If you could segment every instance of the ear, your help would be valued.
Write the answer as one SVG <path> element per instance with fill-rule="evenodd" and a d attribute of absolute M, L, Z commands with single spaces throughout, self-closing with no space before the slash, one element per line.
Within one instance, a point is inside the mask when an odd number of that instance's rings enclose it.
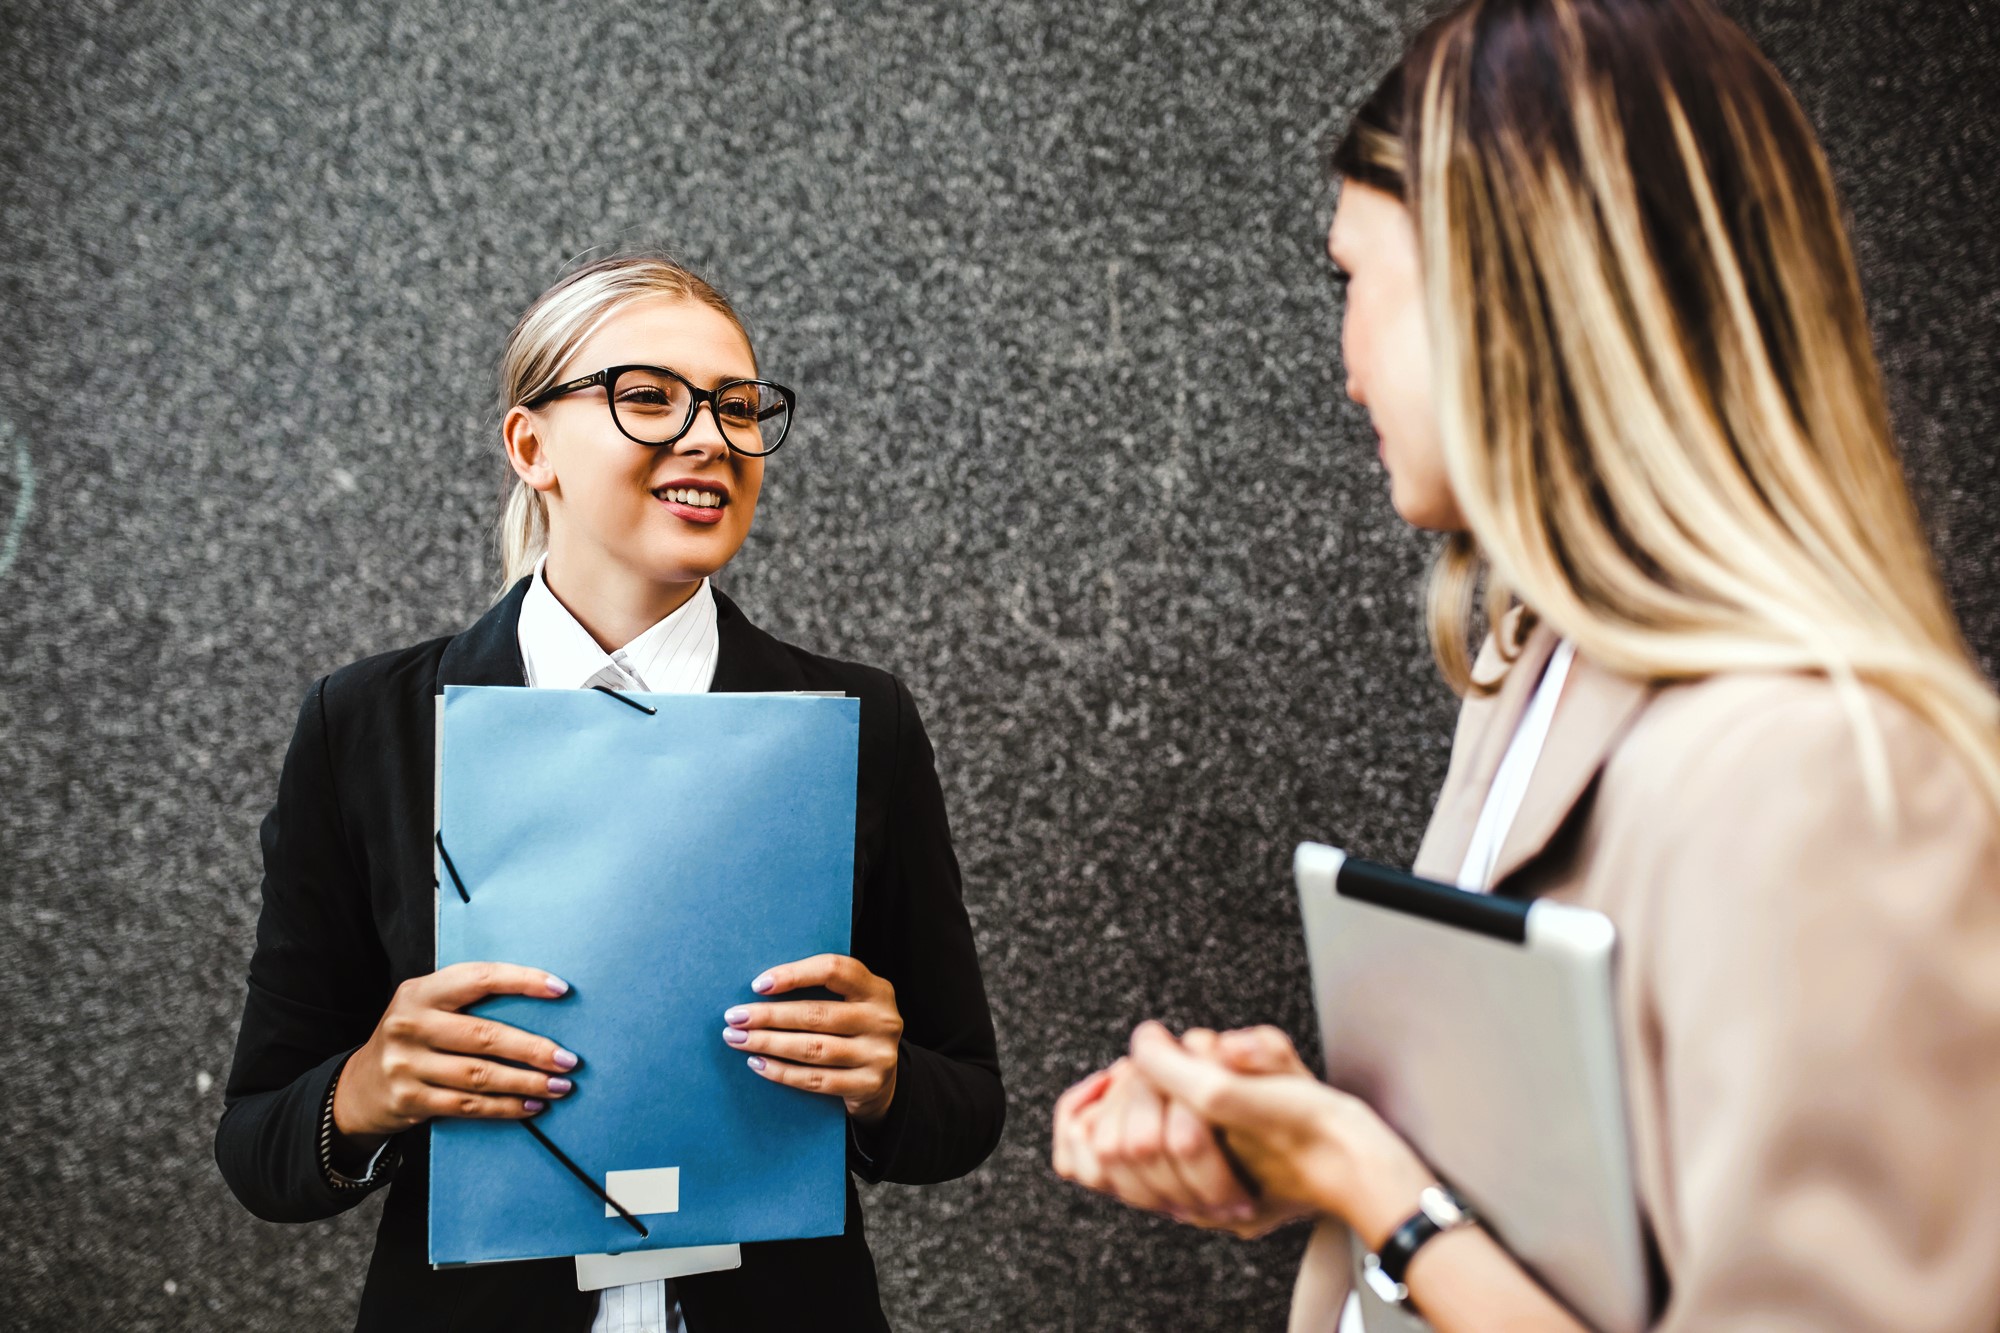
<path fill-rule="evenodd" d="M 547 493 L 556 486 L 558 478 L 541 428 L 542 424 L 530 409 L 517 405 L 509 410 L 502 423 L 501 431 L 509 463 L 519 478 L 532 489 Z"/>

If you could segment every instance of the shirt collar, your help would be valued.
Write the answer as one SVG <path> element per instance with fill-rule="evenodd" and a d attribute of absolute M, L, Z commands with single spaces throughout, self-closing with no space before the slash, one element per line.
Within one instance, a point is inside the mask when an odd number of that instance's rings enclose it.
<path fill-rule="evenodd" d="M 613 653 L 605 653 L 590 634 L 549 589 L 544 574 L 546 554 L 537 563 L 521 607 L 517 633 L 528 686 L 544 688 L 580 688 L 598 683 L 662 693 L 706 692 L 713 677 L 718 645 L 716 604 L 710 583 L 705 578 L 688 601 Z"/>

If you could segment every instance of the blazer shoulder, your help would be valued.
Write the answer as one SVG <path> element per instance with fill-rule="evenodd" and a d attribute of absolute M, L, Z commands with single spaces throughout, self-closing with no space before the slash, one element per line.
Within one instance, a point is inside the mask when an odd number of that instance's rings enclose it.
<path fill-rule="evenodd" d="M 1733 672 L 1664 688 L 1638 719 L 1607 769 L 1608 789 L 1629 796 L 1623 804 L 1645 819 L 1655 819 L 1699 794 L 1733 801 L 1745 812 L 1779 809 L 1795 796 L 1830 818 L 1871 824 L 1871 768 L 1885 779 L 1899 813 L 1923 826 L 1965 818 L 1990 825 L 1996 816 L 1963 756 L 1933 725 L 1885 690 L 1870 685 L 1849 693 L 1826 677 L 1809 673 Z"/>
<path fill-rule="evenodd" d="M 336 719 L 379 709 L 387 699 L 427 698 L 435 693 L 437 671 L 443 652 L 454 636 L 443 636 L 413 645 L 376 654 L 343 666 L 328 674 L 319 686 L 327 713 Z"/>
<path fill-rule="evenodd" d="M 811 690 L 837 690 L 862 701 L 864 716 L 874 709 L 892 710 L 898 708 L 902 699 L 908 698 L 909 692 L 897 676 L 885 669 L 861 663 L 825 656 L 779 640 L 774 640 L 780 649 L 790 657 Z"/>

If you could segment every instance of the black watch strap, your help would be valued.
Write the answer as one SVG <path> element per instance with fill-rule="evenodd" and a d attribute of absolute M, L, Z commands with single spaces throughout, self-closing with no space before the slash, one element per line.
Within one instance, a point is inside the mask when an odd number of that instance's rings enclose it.
<path fill-rule="evenodd" d="M 1417 1251 L 1436 1236 L 1472 1223 L 1476 1220 L 1470 1208 L 1465 1205 L 1444 1185 L 1427 1187 L 1420 1196 L 1418 1209 L 1395 1230 L 1378 1252 L 1364 1256 L 1363 1274 L 1371 1289 L 1388 1304 L 1402 1304 L 1409 1298 L 1404 1278 Z"/>
<path fill-rule="evenodd" d="M 1398 1284 L 1402 1284 L 1410 1262 L 1419 1248 L 1442 1231 L 1442 1227 L 1421 1209 L 1405 1221 L 1384 1244 L 1378 1254 L 1379 1268 L 1388 1279 Z"/>

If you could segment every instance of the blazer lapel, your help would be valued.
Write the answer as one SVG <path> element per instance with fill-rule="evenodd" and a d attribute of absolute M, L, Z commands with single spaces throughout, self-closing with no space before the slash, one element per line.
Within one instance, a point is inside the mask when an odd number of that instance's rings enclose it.
<path fill-rule="evenodd" d="M 1415 864 L 1418 874 L 1447 883 L 1455 883 L 1486 797 L 1508 745 L 1559 640 L 1545 625 L 1531 630 L 1511 664 L 1500 654 L 1499 641 L 1519 641 L 1520 609 L 1515 608 L 1483 648 L 1474 670 L 1474 681 L 1500 681 L 1497 693 L 1469 698 L 1463 706 L 1450 766 Z"/>
<path fill-rule="evenodd" d="M 780 643 L 751 623 L 729 598 L 715 590 L 718 641 L 716 666 L 710 692 L 788 692 L 806 689 L 806 680 L 795 659 Z"/>
<path fill-rule="evenodd" d="M 1655 691 L 1654 685 L 1605 670 L 1579 654 L 1574 660 L 1520 808 L 1503 841 L 1492 879 L 1495 889 L 1546 848 L 1593 785 L 1612 752 Z"/>
<path fill-rule="evenodd" d="M 521 578 L 503 598 L 470 627 L 451 639 L 440 658 L 435 680 L 440 693 L 445 685 L 480 685 L 525 686 L 526 679 L 519 646 L 518 628 L 521 608 L 533 576 Z"/>

